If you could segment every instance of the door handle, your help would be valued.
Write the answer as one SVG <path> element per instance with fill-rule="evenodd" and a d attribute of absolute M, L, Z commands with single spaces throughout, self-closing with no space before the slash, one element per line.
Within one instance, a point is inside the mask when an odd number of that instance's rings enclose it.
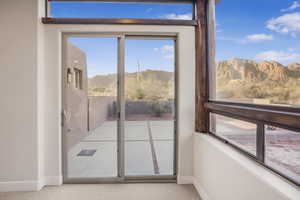
<path fill-rule="evenodd" d="M 69 121 L 71 118 L 71 113 L 66 111 L 67 110 L 63 110 L 61 114 L 62 116 L 62 126 L 64 126 L 66 121 Z"/>

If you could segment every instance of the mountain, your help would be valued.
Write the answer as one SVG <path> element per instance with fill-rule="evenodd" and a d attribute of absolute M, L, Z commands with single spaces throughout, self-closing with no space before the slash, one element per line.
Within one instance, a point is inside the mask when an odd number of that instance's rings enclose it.
<path fill-rule="evenodd" d="M 250 102 L 254 99 L 266 99 L 272 103 L 281 104 L 285 104 L 300 105 L 300 63 L 294 63 L 286 66 L 274 61 L 268 61 L 256 62 L 251 60 L 239 59 L 232 59 L 230 60 L 222 61 L 217 64 L 217 74 L 216 81 L 217 79 L 216 94 L 219 99 L 231 99 L 241 101 Z"/>
<path fill-rule="evenodd" d="M 235 59 L 237 58 L 229 60 L 218 62 L 217 72 L 217 76 L 219 80 L 226 81 L 233 80 L 256 81 L 275 81 L 284 82 L 292 78 L 300 78 L 300 64 L 296 63 L 286 66 L 274 61 L 263 61 L 259 63 L 251 60 L 241 59 Z"/>
<path fill-rule="evenodd" d="M 259 71 L 258 64 L 255 62 L 250 60 L 240 59 L 232 59 L 230 60 L 222 61 L 218 63 L 217 68 L 217 75 L 218 79 L 223 80 L 247 80 L 251 81 L 262 80 L 263 78 L 263 73 Z"/>
<path fill-rule="evenodd" d="M 287 66 L 289 67 L 287 67 L 289 71 L 290 75 L 289 73 L 290 77 L 292 77 L 296 78 L 300 77 L 300 64 L 298 63 L 294 63 L 289 65 Z"/>
<path fill-rule="evenodd" d="M 144 70 L 146 71 L 139 72 L 125 73 L 125 80 L 129 78 L 145 77 L 144 78 L 152 77 L 156 80 L 166 83 L 174 79 L 174 74 L 173 72 L 154 70 Z M 98 75 L 91 78 L 89 78 L 89 87 L 92 88 L 105 88 L 110 86 L 115 83 L 117 79 L 117 75 L 115 74 L 110 74 L 106 75 Z"/>
<path fill-rule="evenodd" d="M 229 100 L 231 99 L 246 102 L 251 102 L 255 99 L 265 99 L 271 102 L 269 103 L 285 104 L 300 105 L 300 63 L 294 63 L 286 66 L 274 61 L 267 61 L 257 62 L 250 60 L 234 58 L 236 59 L 233 59 L 222 61 L 217 64 L 216 75 L 217 84 L 216 87 L 216 98 Z M 139 72 L 125 73 L 125 86 L 127 98 L 136 100 L 139 99 L 168 99 L 173 97 L 174 87 L 173 83 L 174 77 L 174 73 L 165 71 L 153 70 L 144 70 L 146 71 Z M 109 95 L 116 94 L 116 86 L 117 74 L 110 74 L 108 75 L 100 75 L 89 78 L 89 93 L 91 96 L 96 95 Z"/>
<path fill-rule="evenodd" d="M 298 63 L 294 63 L 289 65 L 288 64 L 288 68 L 289 70 L 300 71 L 300 64 Z"/>
<path fill-rule="evenodd" d="M 97 75 L 93 77 L 88 79 L 88 82 L 89 88 L 104 88 L 109 86 L 116 82 L 117 78 L 117 74 L 109 74 L 107 75 Z"/>

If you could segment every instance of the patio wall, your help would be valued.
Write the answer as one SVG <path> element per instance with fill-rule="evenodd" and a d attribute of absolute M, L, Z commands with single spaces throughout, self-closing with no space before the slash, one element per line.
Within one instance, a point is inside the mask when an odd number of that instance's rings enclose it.
<path fill-rule="evenodd" d="M 65 76 L 67 76 L 69 69 L 74 76 L 74 68 L 81 70 L 82 74 L 82 83 L 81 88 L 76 88 L 74 80 L 70 82 L 64 79 L 64 104 L 63 108 L 66 113 L 66 118 L 65 123 L 63 127 L 66 134 L 63 135 L 65 139 L 67 148 L 68 150 L 73 147 L 77 144 L 85 137 L 89 134 L 87 130 L 88 125 L 87 122 L 88 118 L 87 113 L 87 71 L 86 56 L 85 52 L 80 49 L 71 43 L 67 41 L 66 64 L 63 68 Z"/>
<path fill-rule="evenodd" d="M 88 131 L 92 131 L 102 125 L 105 121 L 110 120 L 116 120 L 117 114 L 117 108 L 116 97 L 105 96 L 101 96 L 93 97 L 89 96 L 88 99 L 89 103 L 88 104 L 89 113 L 88 111 L 88 125 L 89 123 Z M 155 101 L 151 102 L 152 101 L 126 101 L 125 107 L 126 113 L 126 117 L 131 117 L 130 119 L 136 118 L 134 119 L 139 119 L 143 120 L 142 116 L 143 117 L 158 117 L 163 120 L 166 115 L 170 116 L 173 114 L 174 108 L 173 104 L 173 100 L 166 101 L 158 101 L 160 102 Z M 159 108 L 153 108 L 155 103 L 162 106 L 162 110 Z"/>
<path fill-rule="evenodd" d="M 167 100 L 165 101 L 126 101 L 125 109 L 126 113 L 126 117 L 132 115 L 141 115 L 158 116 L 164 114 L 172 114 L 174 110 L 173 101 L 175 100 Z"/>
<path fill-rule="evenodd" d="M 300 192 L 297 187 L 285 181 L 284 179 L 261 166 L 238 152 L 227 145 L 211 137 L 204 134 L 196 133 L 194 136 L 194 184 L 201 196 L 203 200 L 217 200 L 221 199 L 240 200 L 299 200 Z"/>
<path fill-rule="evenodd" d="M 88 97 L 89 105 L 89 114 L 88 112 L 89 118 L 89 126 L 88 130 L 91 131 L 95 130 L 95 129 L 103 124 L 103 122 L 107 121 L 109 118 L 115 116 L 116 112 L 116 100 L 115 102 L 116 97 L 104 96 L 99 96 L 97 97 Z"/>

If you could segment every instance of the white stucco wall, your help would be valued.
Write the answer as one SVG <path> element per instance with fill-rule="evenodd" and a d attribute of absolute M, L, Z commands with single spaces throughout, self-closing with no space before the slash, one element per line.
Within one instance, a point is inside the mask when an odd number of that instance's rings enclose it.
<path fill-rule="evenodd" d="M 36 187 L 39 176 L 38 151 L 38 126 L 37 119 L 38 107 L 37 76 L 38 60 L 37 53 L 38 45 L 37 38 L 38 36 L 37 25 L 38 5 L 37 0 L 28 0 L 24 1 L 16 0 L 0 0 L 0 89 L 1 93 L 0 104 L 0 190 L 8 190 L 17 185 L 22 185 L 24 190 Z"/>
<path fill-rule="evenodd" d="M 178 33 L 179 51 L 179 108 L 178 130 L 179 138 L 179 170 L 180 182 L 187 183 L 192 181 L 192 136 L 194 129 L 194 76 L 195 68 L 194 27 L 158 26 L 91 25 L 43 25 L 40 21 L 44 11 L 43 0 L 0 0 L 0 36 L 1 40 L 0 47 L 0 64 L 1 68 L 0 79 L 1 98 L 0 105 L 0 191 L 6 191 L 35 190 L 39 189 L 44 185 L 57 185 L 62 183 L 61 136 L 60 114 L 61 110 L 61 37 L 63 32 L 152 32 Z"/>
<path fill-rule="evenodd" d="M 227 145 L 207 135 L 196 133 L 194 136 L 194 184 L 204 200 L 284 200 L 296 200 L 300 199 L 300 189 L 289 183 L 282 178 L 274 174 L 238 152 Z"/>
<path fill-rule="evenodd" d="M 61 101 L 61 88 L 62 38 L 62 33 L 70 32 L 74 33 L 78 32 L 95 33 L 113 32 L 114 33 L 122 32 L 149 33 L 174 33 L 178 34 L 178 38 L 179 56 L 178 60 L 179 64 L 179 82 L 178 113 L 179 155 L 178 168 L 179 166 L 179 182 L 184 183 L 192 183 L 192 137 L 194 130 L 194 112 L 195 58 L 195 50 L 194 27 L 174 26 L 146 26 L 124 25 L 45 25 L 45 56 L 45 62 L 44 81 L 45 85 L 44 118 L 45 122 L 44 126 L 45 166 L 45 177 L 52 177 L 53 180 L 58 180 L 62 177 L 61 138 L 60 115 L 62 106 Z"/>

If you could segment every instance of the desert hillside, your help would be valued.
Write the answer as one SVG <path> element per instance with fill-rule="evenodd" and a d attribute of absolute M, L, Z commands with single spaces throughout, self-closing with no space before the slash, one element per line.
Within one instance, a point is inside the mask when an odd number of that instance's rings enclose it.
<path fill-rule="evenodd" d="M 300 63 L 294 63 L 286 66 L 274 61 L 263 61 L 259 63 L 254 61 L 242 59 L 232 59 L 224 61 L 218 63 L 217 68 L 217 97 L 224 99 L 234 99 L 246 101 L 250 101 L 254 98 L 263 99 L 269 99 L 272 103 L 295 104 L 300 104 Z"/>
<path fill-rule="evenodd" d="M 125 73 L 125 94 L 126 98 L 133 100 L 165 100 L 174 98 L 174 74 L 173 72 L 154 70 L 145 70 L 145 71 L 129 73 Z M 98 75 L 93 77 L 89 79 L 89 96 L 117 96 L 117 79 L 116 74 L 110 74 L 108 75 Z"/>
<path fill-rule="evenodd" d="M 156 70 L 147 70 L 137 73 L 138 72 L 129 73 L 125 73 L 125 79 L 128 78 L 144 77 L 145 78 L 149 77 L 153 77 L 158 80 L 163 82 L 167 82 L 171 80 L 173 80 L 173 72 L 162 71 Z M 117 74 L 109 74 L 107 75 L 98 75 L 93 77 L 89 79 L 89 87 L 96 88 L 107 87 L 115 83 Z"/>
<path fill-rule="evenodd" d="M 256 62 L 251 60 L 241 59 L 229 59 L 231 60 L 222 61 L 217 64 L 216 91 L 216 95 L 218 99 L 234 100 L 251 103 L 255 99 L 262 99 L 266 100 L 270 103 L 300 105 L 300 63 L 294 63 L 286 66 L 274 61 L 268 61 Z M 125 89 L 126 97 L 134 100 L 143 99 L 153 100 L 173 98 L 174 92 L 174 73 L 172 72 L 152 70 L 146 70 L 141 72 L 125 73 Z M 109 96 L 117 94 L 116 87 L 116 74 L 110 74 L 108 75 L 101 75 L 95 76 L 89 79 L 89 95 L 107 95 Z"/>

